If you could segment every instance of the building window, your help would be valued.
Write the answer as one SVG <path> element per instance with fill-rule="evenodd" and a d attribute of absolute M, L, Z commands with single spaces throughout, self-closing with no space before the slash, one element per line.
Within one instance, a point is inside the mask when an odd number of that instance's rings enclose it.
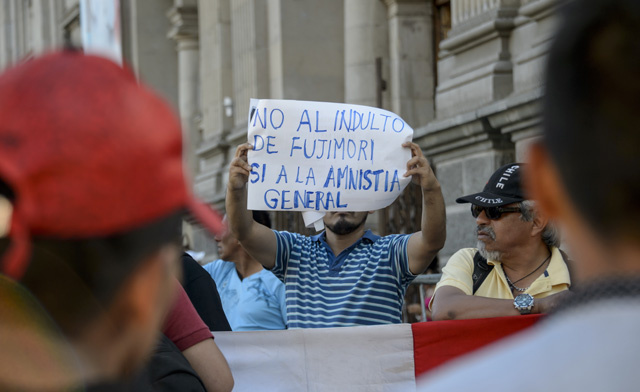
<path fill-rule="evenodd" d="M 446 39 L 451 28 L 451 0 L 434 0 L 434 47 L 436 54 L 435 58 L 438 59 L 440 43 L 442 40 Z"/>

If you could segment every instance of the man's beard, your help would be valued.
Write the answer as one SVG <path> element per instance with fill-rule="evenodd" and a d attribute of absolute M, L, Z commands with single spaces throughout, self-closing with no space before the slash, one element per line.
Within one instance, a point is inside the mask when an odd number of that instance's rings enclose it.
<path fill-rule="evenodd" d="M 355 231 L 363 225 L 367 218 L 366 214 L 361 221 L 357 223 L 353 223 L 348 221 L 342 216 L 335 224 L 326 224 L 327 229 L 338 235 L 344 235 L 349 234 Z"/>
<path fill-rule="evenodd" d="M 501 251 L 486 251 L 486 245 L 484 241 L 478 240 L 477 243 L 477 247 L 480 254 L 483 257 L 487 260 L 497 261 L 501 260 Z M 492 228 L 487 226 L 483 227 L 477 225 L 476 234 L 483 233 L 488 235 L 491 239 L 495 241 L 496 235 Z"/>

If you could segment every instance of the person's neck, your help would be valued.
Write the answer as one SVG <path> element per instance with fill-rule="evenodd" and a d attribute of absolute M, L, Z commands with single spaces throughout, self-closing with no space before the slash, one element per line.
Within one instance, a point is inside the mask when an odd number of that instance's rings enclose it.
<path fill-rule="evenodd" d="M 83 363 L 79 360 L 74 345 L 61 333 L 59 328 L 34 297 L 28 294 L 24 287 L 0 275 L 0 389 L 33 391 L 44 390 L 70 390 L 82 384 L 87 375 Z"/>
<path fill-rule="evenodd" d="M 239 278 L 242 280 L 248 277 L 261 271 L 263 267 L 258 261 L 250 256 L 246 252 L 242 252 L 243 254 L 239 255 L 234 261 Z"/>
<path fill-rule="evenodd" d="M 343 251 L 364 236 L 365 230 L 364 225 L 361 225 L 359 228 L 352 232 L 347 234 L 337 234 L 333 232 L 327 228 L 325 232 L 326 237 L 326 241 L 329 246 L 332 250 L 335 256 L 339 255 Z"/>
<path fill-rule="evenodd" d="M 616 279 L 620 277 L 625 277 L 629 278 L 634 277 L 640 278 L 640 246 L 630 241 L 626 242 L 620 241 L 619 242 L 592 248 L 593 252 L 589 253 L 585 251 L 575 253 L 576 266 L 575 270 L 577 279 L 581 283 L 587 283 L 604 279 Z"/>
<path fill-rule="evenodd" d="M 515 281 L 526 276 L 535 270 L 538 269 L 532 276 L 533 279 L 526 280 L 535 280 L 545 269 L 550 261 L 551 251 L 542 241 L 533 243 L 524 245 L 513 249 L 507 253 L 503 253 L 501 262 L 504 270 L 511 280 Z"/>
<path fill-rule="evenodd" d="M 0 389 L 34 391 L 74 390 L 82 385 L 88 376 L 76 358 L 72 347 L 64 340 L 53 339 L 39 331 L 23 325 L 18 329 L 4 330 L 5 325 L 0 325 L 0 343 L 2 348 L 0 355 Z M 14 369 L 20 369 L 17 373 Z"/>

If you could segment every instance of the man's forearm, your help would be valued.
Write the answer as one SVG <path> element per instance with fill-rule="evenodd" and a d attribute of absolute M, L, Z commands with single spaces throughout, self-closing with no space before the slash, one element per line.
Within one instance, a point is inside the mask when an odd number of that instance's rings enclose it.
<path fill-rule="evenodd" d="M 449 296 L 442 298 L 435 297 L 432 307 L 432 317 L 435 321 L 442 320 L 466 319 L 516 316 L 521 314 L 514 307 L 513 300 L 505 299 L 499 299 L 461 294 L 462 295 Z"/>
<path fill-rule="evenodd" d="M 206 339 L 186 349 L 183 354 L 202 381 L 208 392 L 223 392 L 232 391 L 234 384 L 234 380 L 230 368 L 226 359 L 215 343 L 213 339 Z"/>
<path fill-rule="evenodd" d="M 422 194 L 423 203 L 422 208 L 421 227 L 423 242 L 428 250 L 434 256 L 444 245 L 446 237 L 446 215 L 443 196 L 440 186 L 438 185 L 427 190 L 423 189 Z"/>
<path fill-rule="evenodd" d="M 253 220 L 252 213 L 247 208 L 247 188 L 246 185 L 238 189 L 233 189 L 229 186 L 227 186 L 226 198 L 225 203 L 229 228 L 234 237 L 240 241 L 242 241 L 249 234 Z"/>
<path fill-rule="evenodd" d="M 427 189 L 422 188 L 422 196 L 423 202 L 422 206 L 421 231 L 417 233 L 409 239 L 408 251 L 409 259 L 409 269 L 414 274 L 420 274 L 429 266 L 439 250 L 444 246 L 446 235 L 446 217 L 443 197 L 438 183 Z"/>

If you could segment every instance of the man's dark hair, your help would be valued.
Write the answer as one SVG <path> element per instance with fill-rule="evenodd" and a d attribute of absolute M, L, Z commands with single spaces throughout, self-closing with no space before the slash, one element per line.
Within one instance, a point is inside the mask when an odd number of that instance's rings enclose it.
<path fill-rule="evenodd" d="M 129 275 L 139 266 L 142 260 L 167 243 L 179 240 L 183 210 L 130 231 L 101 238 L 79 239 L 34 238 L 32 242 L 31 260 L 25 274 L 20 282 L 40 304 L 61 329 L 66 336 L 73 338 L 83 331 L 89 321 L 95 317 L 108 306 Z M 0 258 L 10 243 L 10 238 L 0 238 Z"/>
<path fill-rule="evenodd" d="M 559 247 L 561 241 L 559 232 L 556 226 L 553 222 L 548 222 L 541 234 L 541 238 L 545 245 L 550 248 L 553 247 Z M 537 212 L 535 206 L 535 202 L 531 200 L 526 200 L 517 204 L 521 212 L 521 220 L 527 222 L 532 222 L 536 218 Z"/>
<path fill-rule="evenodd" d="M 271 222 L 269 214 L 265 211 L 253 210 L 253 219 L 257 222 L 267 227 L 271 228 Z"/>
<path fill-rule="evenodd" d="M 551 50 L 547 67 L 546 96 L 544 106 L 544 136 L 547 147 L 571 198 L 580 212 L 600 235 L 610 239 L 623 235 L 638 240 L 640 236 L 640 127 L 640 0 L 580 0 L 564 6 L 565 23 L 559 32 Z"/>

